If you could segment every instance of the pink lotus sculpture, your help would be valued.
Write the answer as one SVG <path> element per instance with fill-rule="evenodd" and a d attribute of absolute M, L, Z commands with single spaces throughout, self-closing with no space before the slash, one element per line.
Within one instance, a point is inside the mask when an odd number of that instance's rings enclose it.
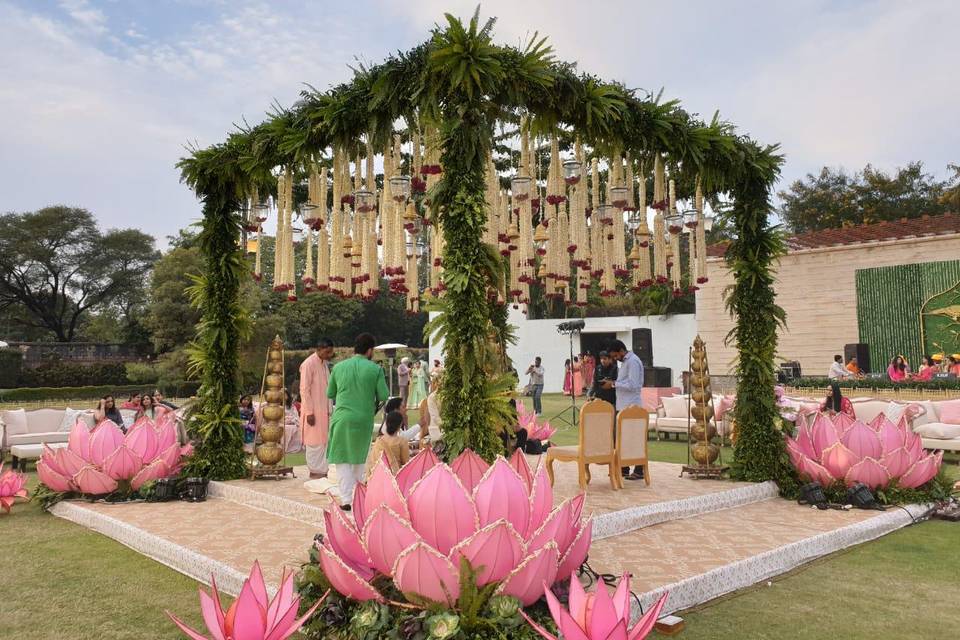
<path fill-rule="evenodd" d="M 3 472 L 3 462 L 0 458 L 0 506 L 6 513 L 10 513 L 12 506 L 17 498 L 27 498 L 27 492 L 25 488 L 26 480 L 25 474 L 10 470 Z"/>
<path fill-rule="evenodd" d="M 581 522 L 582 494 L 553 509 L 553 492 L 543 467 L 533 474 L 519 451 L 509 460 L 499 457 L 491 466 L 469 449 L 447 466 L 427 448 L 408 462 L 394 477 L 381 459 L 366 485 L 358 485 L 353 499 L 353 522 L 338 509 L 325 513 L 326 534 L 318 547 L 322 569 L 335 590 L 352 599 L 384 601 L 384 597 L 370 584 L 376 574 L 388 576 L 402 593 L 453 607 L 459 599 L 461 560 L 466 559 L 477 574 L 477 586 L 499 583 L 495 593 L 515 597 L 526 607 L 544 594 L 544 584 L 552 585 L 559 576 L 567 576 L 585 560 L 592 538 L 592 521 Z"/>
<path fill-rule="evenodd" d="M 259 564 L 255 562 L 248 577 L 244 582 L 238 597 L 225 613 L 222 608 L 215 580 L 211 577 L 212 590 L 209 596 L 203 589 L 199 590 L 202 615 L 212 640 L 285 640 L 293 636 L 326 598 L 326 593 L 302 616 L 297 618 L 301 599 L 294 596 L 294 574 L 284 569 L 280 587 L 273 599 L 268 601 L 267 592 Z M 208 640 L 207 636 L 202 635 L 185 624 L 167 610 L 167 614 L 178 627 L 193 640 Z"/>
<path fill-rule="evenodd" d="M 57 492 L 77 491 L 90 495 L 104 495 L 116 491 L 121 483 L 128 483 L 131 490 L 138 490 L 147 482 L 174 475 L 179 471 L 181 459 L 192 454 L 192 446 L 179 447 L 176 428 L 172 419 L 160 419 L 157 423 L 142 417 L 129 430 L 126 435 L 111 421 L 103 421 L 91 431 L 80 420 L 71 430 L 68 440 L 68 447 L 54 450 L 45 445 L 37 469 L 39 479 L 50 489 Z"/>
<path fill-rule="evenodd" d="M 569 611 L 564 608 L 550 590 L 546 589 L 546 598 L 552 616 L 564 640 L 642 640 L 651 632 L 667 599 L 666 593 L 647 611 L 633 627 L 629 627 L 631 609 L 630 602 L 629 575 L 624 574 L 612 598 L 604 585 L 600 584 L 593 593 L 586 594 L 576 575 L 572 573 L 570 582 Z M 522 611 L 520 613 L 541 636 L 548 640 L 558 640 Z"/>
<path fill-rule="evenodd" d="M 786 444 L 792 463 L 803 478 L 819 482 L 826 487 L 840 480 L 848 486 L 861 482 L 873 489 L 884 488 L 894 481 L 902 488 L 916 488 L 922 486 L 937 475 L 942 461 L 942 452 L 930 455 L 923 450 L 921 438 L 908 427 L 904 419 L 895 425 L 881 413 L 869 425 L 839 413 L 832 419 L 819 413 L 809 427 L 802 424 L 798 427 L 796 438 L 787 437 Z"/>
<path fill-rule="evenodd" d="M 549 422 L 545 421 L 541 424 L 537 424 L 537 415 L 533 412 L 528 412 L 522 403 L 517 403 L 518 423 L 518 427 L 526 430 L 529 439 L 543 441 L 547 441 L 556 433 L 556 428 L 551 426 Z"/>

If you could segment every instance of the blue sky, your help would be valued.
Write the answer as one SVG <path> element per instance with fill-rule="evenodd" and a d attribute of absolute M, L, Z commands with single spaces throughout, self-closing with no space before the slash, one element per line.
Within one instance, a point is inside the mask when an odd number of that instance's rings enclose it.
<path fill-rule="evenodd" d="M 0 211 L 22 211 L 60 203 L 90 208 L 106 227 L 136 226 L 161 238 L 198 219 L 199 206 L 173 167 L 188 140 L 208 144 L 221 140 L 234 121 L 258 122 L 274 100 L 290 105 L 305 82 L 321 88 L 348 78 L 355 59 L 372 61 L 420 42 L 445 10 L 469 16 L 477 1 L 433 0 L 314 2 L 235 0 L 0 0 L 0 121 L 7 127 L 0 143 Z M 687 109 L 710 116 L 715 110 L 761 142 L 780 142 L 787 157 L 782 181 L 789 182 L 824 165 L 858 168 L 869 162 L 886 169 L 921 159 L 930 171 L 942 176 L 947 162 L 958 162 L 960 95 L 954 64 L 960 59 L 960 3 L 952 0 L 763 2 L 749 0 L 660 2 L 495 0 L 482 3 L 481 14 L 498 16 L 498 39 L 516 44 L 536 31 L 549 37 L 559 56 L 599 75 L 680 98 Z"/>

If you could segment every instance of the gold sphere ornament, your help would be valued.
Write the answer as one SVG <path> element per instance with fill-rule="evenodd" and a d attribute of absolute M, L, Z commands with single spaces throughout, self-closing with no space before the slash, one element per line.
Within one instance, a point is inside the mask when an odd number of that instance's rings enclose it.
<path fill-rule="evenodd" d="M 266 376 L 266 387 L 273 389 L 280 389 L 282 394 L 283 382 L 283 376 L 280 374 L 275 374 L 271 373 Z"/>
<path fill-rule="evenodd" d="M 284 418 L 285 411 L 283 405 L 269 404 L 263 407 L 262 412 L 263 419 L 267 422 L 278 422 Z"/>
<path fill-rule="evenodd" d="M 283 458 L 284 453 L 283 448 L 278 443 L 266 442 L 257 446 L 256 453 L 257 458 L 262 465 L 272 466 L 278 464 Z"/>
<path fill-rule="evenodd" d="M 704 423 L 709 421 L 714 416 L 713 408 L 708 405 L 705 404 L 701 405 L 694 405 L 691 409 L 691 415 L 699 422 Z"/>
<path fill-rule="evenodd" d="M 693 444 L 691 448 L 691 454 L 694 460 L 699 464 L 703 466 L 708 466 L 713 464 L 719 456 L 719 447 L 711 443 L 701 441 Z"/>
<path fill-rule="evenodd" d="M 284 429 L 282 425 L 275 423 L 268 423 L 261 426 L 260 431 L 260 435 L 264 443 L 280 443 L 284 434 Z"/>

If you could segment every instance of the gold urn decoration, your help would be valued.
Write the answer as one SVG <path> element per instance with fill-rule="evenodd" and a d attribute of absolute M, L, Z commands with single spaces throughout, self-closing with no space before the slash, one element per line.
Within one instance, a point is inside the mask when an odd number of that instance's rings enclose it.
<path fill-rule="evenodd" d="M 689 473 L 695 477 L 707 477 L 720 478 L 727 467 L 720 464 L 716 464 L 721 455 L 721 447 L 713 441 L 719 432 L 713 419 L 715 414 L 713 403 L 707 354 L 703 340 L 699 335 L 695 338 L 690 354 L 689 362 L 690 370 L 688 396 L 689 415 L 688 438 L 689 445 L 688 456 L 688 464 L 683 467 L 682 473 Z"/>
<path fill-rule="evenodd" d="M 254 457 L 250 464 L 252 477 L 277 476 L 292 473 L 292 468 L 284 465 L 285 452 L 284 439 L 285 400 L 284 377 L 284 345 L 278 334 L 268 347 L 260 396 L 260 402 Z"/>

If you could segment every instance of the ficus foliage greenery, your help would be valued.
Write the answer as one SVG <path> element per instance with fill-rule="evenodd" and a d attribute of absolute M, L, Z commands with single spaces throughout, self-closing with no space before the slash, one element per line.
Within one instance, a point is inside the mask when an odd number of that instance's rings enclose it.
<path fill-rule="evenodd" d="M 571 133 L 604 157 L 618 150 L 641 160 L 662 156 L 678 184 L 689 184 L 699 175 L 709 199 L 723 193 L 735 199 L 737 239 L 727 256 L 737 281 L 729 306 L 738 323 L 733 337 L 740 351 L 741 392 L 750 402 L 737 404 L 743 435 L 737 456 L 746 478 L 777 478 L 784 468 L 783 444 L 774 430 L 773 359 L 776 348 L 776 326 L 783 318 L 774 301 L 771 270 L 780 245 L 767 220 L 770 187 L 782 161 L 775 146 L 760 146 L 715 116 L 708 123 L 684 111 L 676 101 L 666 101 L 578 71 L 573 64 L 555 60 L 545 40 L 535 35 L 523 49 L 493 43 L 493 20 L 481 23 L 477 14 L 465 23 L 448 14 L 427 42 L 372 66 L 359 67 L 351 81 L 325 91 L 309 88 L 291 109 L 278 108 L 263 124 L 240 128 L 219 145 L 197 150 L 180 164 L 185 178 L 204 201 L 206 280 L 197 284 L 204 311 L 195 353 L 204 380 L 203 419 L 216 420 L 237 375 L 236 348 L 244 320 L 233 302 L 237 294 L 236 216 L 237 199 L 252 185 L 265 193 L 276 187 L 272 171 L 281 166 L 301 167 L 308 157 L 323 155 L 332 144 L 355 150 L 363 140 L 380 149 L 391 139 L 397 121 L 405 121 L 409 131 L 430 124 L 440 132 L 442 176 L 429 196 L 445 238 L 443 318 L 431 327 L 443 329 L 445 370 L 441 393 L 446 445 L 453 454 L 468 445 L 488 459 L 502 448 L 497 434 L 507 402 L 506 313 L 496 302 L 496 289 L 503 267 L 481 241 L 485 223 L 484 166 L 498 123 L 516 123 L 525 116 L 533 134 Z M 240 448 L 226 421 L 221 428 L 210 430 L 222 445 L 201 449 L 198 465 L 208 465 L 207 473 L 233 472 L 235 459 L 219 452 L 223 443 Z"/>

